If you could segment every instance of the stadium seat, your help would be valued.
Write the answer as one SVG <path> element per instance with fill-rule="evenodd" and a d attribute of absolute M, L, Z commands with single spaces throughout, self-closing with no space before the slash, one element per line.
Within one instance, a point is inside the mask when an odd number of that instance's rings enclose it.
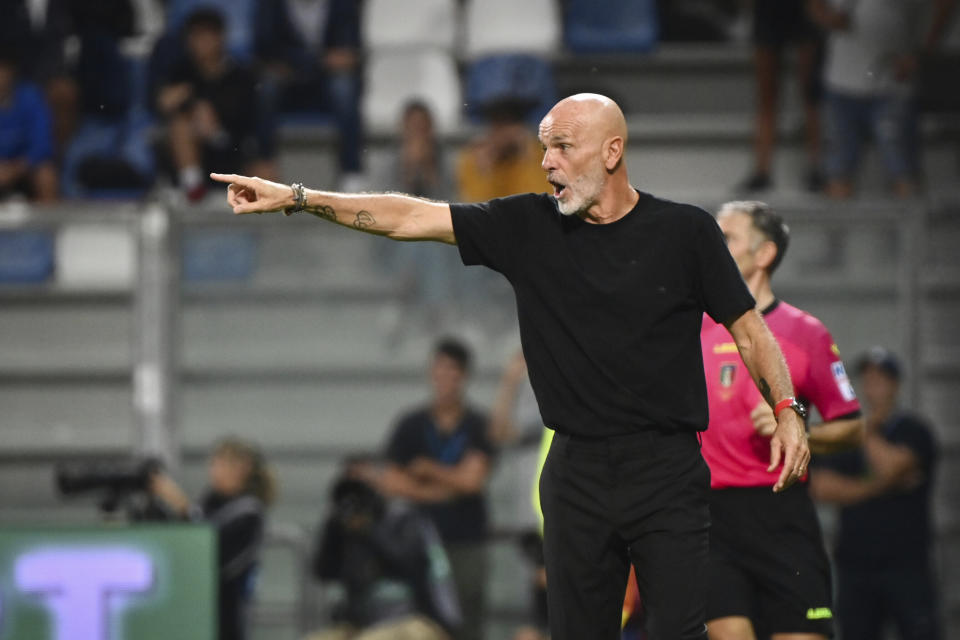
<path fill-rule="evenodd" d="M 465 97 L 468 116 L 475 121 L 481 119 L 484 106 L 495 102 L 507 100 L 519 103 L 530 103 L 530 110 L 528 120 L 536 125 L 556 102 L 557 92 L 550 63 L 541 58 L 529 55 L 495 55 L 480 59 L 470 65 L 467 75 Z"/>
<path fill-rule="evenodd" d="M 56 282 L 64 288 L 90 289 L 129 289 L 133 284 L 136 268 L 134 240 L 129 229 L 112 226 L 86 225 L 66 225 L 59 230 L 56 243 Z"/>
<path fill-rule="evenodd" d="M 363 19 L 363 31 L 367 47 L 373 50 L 388 48 L 420 47 L 453 49 L 458 35 L 458 9 L 456 0 L 405 0 L 401 2 L 394 0 L 366 0 Z"/>
<path fill-rule="evenodd" d="M 656 4 L 656 0 L 609 0 L 603 4 L 603 9 L 599 10 L 594 0 L 568 0 L 565 4 L 564 28 L 565 44 L 570 50 L 577 53 L 598 53 L 643 52 L 652 50 L 656 45 L 659 31 Z"/>
<path fill-rule="evenodd" d="M 2 231 L 0 235 L 0 284 L 31 284 L 43 282 L 53 274 L 54 264 L 54 248 L 53 235 L 45 231 Z"/>
<path fill-rule="evenodd" d="M 257 262 L 257 238 L 253 233 L 243 230 L 193 230 L 184 235 L 182 249 L 182 277 L 189 282 L 240 282 L 248 280 L 256 270 Z"/>
<path fill-rule="evenodd" d="M 419 51 L 389 51 L 373 52 L 366 65 L 366 91 L 363 100 L 362 111 L 367 128 L 372 131 L 392 132 L 397 129 L 402 108 L 412 99 L 422 100 L 430 106 L 439 131 L 450 131 L 459 123 L 461 107 L 461 92 L 459 78 L 454 60 L 448 53 L 438 50 L 423 50 Z"/>
<path fill-rule="evenodd" d="M 142 56 L 129 55 L 120 58 L 117 71 L 126 73 L 124 80 L 129 87 L 130 101 L 125 113 L 108 116 L 85 114 L 67 148 L 62 162 L 61 193 L 65 198 L 136 199 L 142 197 L 153 182 L 155 174 L 155 158 L 149 139 L 154 122 L 147 104 L 147 60 Z"/>
<path fill-rule="evenodd" d="M 224 16 L 226 25 L 227 46 L 232 56 L 239 60 L 247 61 L 254 56 L 254 34 L 253 29 L 256 13 L 256 0 L 171 0 L 166 6 L 167 33 L 177 33 L 183 24 L 194 11 L 203 8 L 211 8 L 219 10 Z"/>
<path fill-rule="evenodd" d="M 522 53 L 548 55 L 555 53 L 560 43 L 560 19 L 556 0 L 468 0 L 465 15 L 465 51 L 468 57 L 474 59 L 486 55 L 506 53 Z M 602 11 L 595 6 L 594 11 L 600 14 L 607 9 L 605 3 Z"/>

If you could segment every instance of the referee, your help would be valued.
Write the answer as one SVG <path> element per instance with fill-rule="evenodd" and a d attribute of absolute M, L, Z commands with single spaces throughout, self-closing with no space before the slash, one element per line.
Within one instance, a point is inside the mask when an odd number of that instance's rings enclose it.
<path fill-rule="evenodd" d="M 696 207 L 663 200 L 635 189 L 629 182 L 624 154 L 627 141 L 626 122 L 617 104 L 602 95 L 580 94 L 562 100 L 543 118 L 538 133 L 544 149 L 542 165 L 554 193 L 517 195 L 477 204 L 446 204 L 401 195 L 341 194 L 288 186 L 249 177 L 213 174 L 213 179 L 230 184 L 226 197 L 235 214 L 303 211 L 336 223 L 399 240 L 433 240 L 457 245 L 465 265 L 484 265 L 505 275 L 515 290 L 522 346 L 544 423 L 556 432 L 541 479 L 550 626 L 552 640 L 619 639 L 621 608 L 630 562 L 636 567 L 639 587 L 658 637 L 674 640 L 706 639 L 705 589 L 709 518 L 709 471 L 700 454 L 697 433 L 707 426 L 707 401 L 699 334 L 703 312 L 729 329 L 751 376 L 771 407 L 795 394 L 781 352 L 763 321 L 711 215 Z M 783 491 L 805 473 L 809 457 L 802 420 L 792 411 L 785 411 L 770 441 L 770 466 L 779 470 L 774 490 Z"/>
<path fill-rule="evenodd" d="M 705 318 L 701 334 L 711 422 L 703 438 L 703 454 L 711 470 L 711 516 L 708 615 L 709 640 L 753 640 L 770 636 L 777 640 L 826 640 L 833 632 L 832 592 L 830 570 L 815 509 L 803 480 L 776 496 L 770 490 L 779 477 L 768 468 L 767 439 L 776 427 L 775 412 L 761 399 L 744 368 L 727 328 Z M 772 275 L 786 253 L 790 232 L 780 216 L 761 201 L 728 202 L 719 211 L 718 220 L 730 250 L 766 322 L 782 348 L 798 398 L 778 404 L 775 411 L 806 415 L 806 404 L 815 406 L 823 421 L 808 428 L 809 448 L 818 454 L 856 447 L 862 442 L 864 422 L 858 402 L 831 334 L 817 318 L 775 297 L 771 284 Z"/>

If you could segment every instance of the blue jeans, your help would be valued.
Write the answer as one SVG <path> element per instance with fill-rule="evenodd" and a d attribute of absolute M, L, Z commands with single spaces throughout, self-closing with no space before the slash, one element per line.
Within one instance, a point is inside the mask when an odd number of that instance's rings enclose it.
<path fill-rule="evenodd" d="M 859 164 L 861 148 L 867 133 L 873 138 L 889 176 L 895 180 L 908 180 L 914 178 L 917 172 L 917 120 L 912 97 L 907 95 L 860 96 L 828 90 L 826 97 L 826 151 L 825 168 L 829 179 L 852 180 Z"/>

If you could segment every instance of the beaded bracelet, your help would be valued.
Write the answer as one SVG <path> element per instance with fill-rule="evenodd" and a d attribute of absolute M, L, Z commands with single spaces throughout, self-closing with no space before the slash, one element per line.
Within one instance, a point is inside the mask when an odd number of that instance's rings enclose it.
<path fill-rule="evenodd" d="M 307 198 L 303 183 L 293 183 L 291 187 L 294 199 L 294 206 L 284 209 L 284 215 L 289 216 L 295 213 L 301 212 L 306 208 Z"/>

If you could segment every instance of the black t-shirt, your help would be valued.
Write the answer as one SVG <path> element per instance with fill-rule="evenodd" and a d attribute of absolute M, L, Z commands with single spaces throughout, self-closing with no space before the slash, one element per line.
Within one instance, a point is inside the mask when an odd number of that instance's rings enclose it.
<path fill-rule="evenodd" d="M 562 433 L 592 437 L 618 435 L 641 429 L 704 430 L 708 423 L 708 409 L 699 334 L 704 311 L 718 322 L 732 321 L 756 305 L 740 274 L 714 218 L 698 207 L 670 202 L 641 192 L 636 207 L 618 221 L 600 226 L 558 213 L 553 196 L 529 194 L 492 200 L 486 203 L 450 205 L 453 227 L 464 264 L 485 265 L 506 275 L 516 295 L 522 344 L 532 384 L 546 425 Z"/>
<path fill-rule="evenodd" d="M 472 450 L 491 456 L 494 450 L 487 437 L 487 418 L 477 411 L 467 407 L 459 424 L 450 434 L 443 433 L 438 429 L 429 409 L 425 408 L 408 413 L 400 419 L 388 443 L 387 458 L 398 466 L 406 466 L 419 457 L 429 458 L 443 464 L 452 466 L 458 464 Z M 484 540 L 486 536 L 488 519 L 484 493 L 470 494 L 445 502 L 422 504 L 422 511 L 431 518 L 444 542 L 472 542 Z"/>
<path fill-rule="evenodd" d="M 192 95 L 195 100 L 204 100 L 210 103 L 223 129 L 229 136 L 229 145 L 248 155 L 259 154 L 257 134 L 261 116 L 257 91 L 257 77 L 251 69 L 228 61 L 226 69 L 217 77 L 209 77 L 204 75 L 189 57 L 183 57 L 173 68 L 165 84 L 169 85 L 185 83 L 192 87 Z"/>
<path fill-rule="evenodd" d="M 919 417 L 900 412 L 891 417 L 883 427 L 883 437 L 891 443 L 908 447 L 918 460 L 922 481 L 912 490 L 892 492 L 841 509 L 836 549 L 836 558 L 839 565 L 853 568 L 870 569 L 887 566 L 919 563 L 924 564 L 929 560 L 931 548 L 930 498 L 936 461 L 936 444 L 930 429 Z M 849 476 L 863 477 L 871 473 L 868 463 L 861 449 L 823 457 L 818 464 Z"/>

